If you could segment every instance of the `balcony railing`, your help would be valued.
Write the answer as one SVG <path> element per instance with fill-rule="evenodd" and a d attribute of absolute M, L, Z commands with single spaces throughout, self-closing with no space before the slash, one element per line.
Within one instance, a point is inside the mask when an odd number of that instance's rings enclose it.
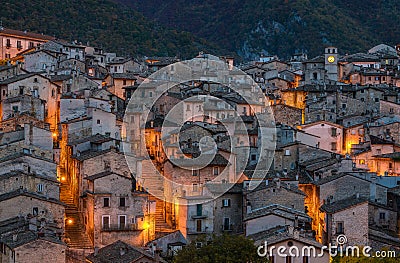
<path fill-rule="evenodd" d="M 201 212 L 203 213 L 193 214 L 192 213 L 191 218 L 194 219 L 203 219 L 208 217 L 208 213 L 206 212 Z"/>
<path fill-rule="evenodd" d="M 226 232 L 230 232 L 233 231 L 233 224 L 229 224 L 231 225 L 222 225 L 221 227 L 222 231 Z"/>
<path fill-rule="evenodd" d="M 109 224 L 111 225 L 106 225 L 102 226 L 102 231 L 106 232 L 113 231 L 138 231 L 142 230 L 141 228 L 140 230 L 137 224 L 124 224 L 120 225 L 116 224 Z"/>

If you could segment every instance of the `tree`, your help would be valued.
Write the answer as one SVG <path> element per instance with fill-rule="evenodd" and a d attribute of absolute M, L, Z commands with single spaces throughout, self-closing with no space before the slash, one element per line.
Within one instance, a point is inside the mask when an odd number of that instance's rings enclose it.
<path fill-rule="evenodd" d="M 220 236 L 213 236 L 211 240 L 206 241 L 206 237 L 199 238 L 182 249 L 174 258 L 173 263 L 217 263 L 221 262 L 234 263 L 241 263 L 245 262 L 254 263 L 268 262 L 268 260 L 257 255 L 257 249 L 252 240 L 248 239 L 243 236 L 233 235 L 224 235 Z M 198 248 L 197 245 L 200 241 L 203 245 Z"/>

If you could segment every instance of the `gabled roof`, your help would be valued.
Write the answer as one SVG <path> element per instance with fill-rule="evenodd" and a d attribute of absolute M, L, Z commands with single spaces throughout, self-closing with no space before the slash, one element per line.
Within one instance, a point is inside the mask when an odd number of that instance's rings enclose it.
<path fill-rule="evenodd" d="M 146 258 L 154 260 L 156 259 L 150 254 L 139 248 L 137 248 L 126 243 L 121 241 L 117 241 L 113 243 L 100 249 L 96 255 L 93 253 L 86 257 L 89 262 L 96 263 L 126 263 L 135 262 L 142 258 Z M 161 262 L 164 263 L 165 261 L 161 259 L 157 259 Z"/>
<path fill-rule="evenodd" d="M 90 150 L 86 151 L 79 153 L 81 154 L 74 155 L 71 157 L 79 161 L 83 161 L 99 156 L 112 151 L 112 149 L 107 149 L 105 150 L 98 151 Z"/>
<path fill-rule="evenodd" d="M 340 200 L 336 202 L 329 204 L 325 204 L 320 207 L 320 210 L 329 214 L 333 214 L 347 209 L 351 207 L 357 206 L 361 204 L 366 203 L 367 203 L 369 198 L 352 196 L 352 197 Z"/>
<path fill-rule="evenodd" d="M 212 194 L 236 194 L 236 193 L 239 194 L 243 193 L 243 185 L 240 183 L 231 184 L 211 183 L 206 183 L 205 186 Z"/>
<path fill-rule="evenodd" d="M 251 193 L 257 191 L 265 190 L 275 188 L 277 188 L 277 182 L 273 181 L 268 181 L 268 185 L 264 182 L 260 183 L 256 188 L 250 191 Z M 291 192 L 304 196 L 306 196 L 306 194 L 302 191 L 296 187 L 281 181 L 279 187 L 288 191 Z"/>
<path fill-rule="evenodd" d="M 203 167 L 204 165 L 211 166 L 225 166 L 230 165 L 229 161 L 224 157 L 221 154 L 217 153 L 209 163 L 209 158 L 212 157 L 212 154 L 204 154 L 199 156 L 197 161 L 195 165 L 192 162 L 193 158 L 189 163 L 187 159 L 174 159 L 172 163 L 171 160 L 167 160 L 170 162 L 174 165 L 178 165 L 181 167 L 192 167 L 193 165 L 193 169 L 199 169 Z"/>
<path fill-rule="evenodd" d="M 31 192 L 29 192 L 24 189 L 17 189 L 17 190 L 0 195 L 0 202 L 3 201 L 7 200 L 20 196 L 24 196 L 37 199 L 42 201 L 55 203 L 60 205 L 65 206 L 65 204 L 60 201 L 56 199 L 51 198 L 47 198 L 44 196 Z"/>
<path fill-rule="evenodd" d="M 27 74 L 22 74 L 14 76 L 15 77 L 8 78 L 2 81 L 0 81 L 0 85 L 7 85 L 11 83 L 25 79 L 33 76 L 37 76 L 41 78 L 47 79 L 50 83 L 59 87 L 61 87 L 60 86 L 53 82 L 48 78 L 38 73 L 25 73 Z"/>
<path fill-rule="evenodd" d="M 310 127 L 315 126 L 320 124 L 324 124 L 336 127 L 340 129 L 344 128 L 343 127 L 343 126 L 338 124 L 322 120 L 314 122 L 308 124 L 304 124 L 298 127 L 301 129 Z"/>
<path fill-rule="evenodd" d="M 22 80 L 30 77 L 35 75 L 39 75 L 36 73 L 28 73 L 26 74 L 22 74 L 11 77 L 6 79 L 2 81 L 0 81 L 0 85 L 5 85 Z"/>
<path fill-rule="evenodd" d="M 89 176 L 85 177 L 84 179 L 91 181 L 93 181 L 97 179 L 98 179 L 111 175 L 116 175 L 124 178 L 128 180 L 130 180 L 131 179 L 123 175 L 117 173 L 110 170 L 111 171 L 105 171 Z"/>
<path fill-rule="evenodd" d="M 394 145 L 395 143 L 395 142 L 383 139 L 379 137 L 373 135 L 369 135 L 371 144 L 376 144 L 383 145 L 381 144 L 390 145 Z"/>
<path fill-rule="evenodd" d="M 247 237 L 255 241 L 256 245 L 257 245 L 261 242 L 267 241 L 268 245 L 272 245 L 278 243 L 289 240 L 295 240 L 299 242 L 319 248 L 323 246 L 315 240 L 311 238 L 301 236 L 297 237 L 296 238 L 293 234 L 289 234 L 289 233 L 286 226 L 278 226 L 273 228 L 260 232 L 250 235 Z M 263 242 L 262 245 L 264 244 Z"/>
<path fill-rule="evenodd" d="M 378 158 L 386 158 L 394 160 L 400 160 L 400 152 L 393 152 L 395 153 L 391 153 L 378 155 L 373 156 L 373 157 Z"/>
<path fill-rule="evenodd" d="M 110 76 L 115 79 L 124 79 L 137 80 L 136 74 L 132 73 L 111 73 Z"/>
<path fill-rule="evenodd" d="M 0 28 L 0 35 L 12 36 L 16 36 L 20 37 L 27 38 L 44 41 L 53 40 L 56 38 L 47 35 L 30 32 L 25 31 L 21 31 L 12 29 L 4 28 Z"/>
<path fill-rule="evenodd" d="M 252 210 L 252 212 L 245 215 L 244 216 L 244 221 L 246 221 L 257 218 L 266 216 L 271 214 L 295 220 L 296 216 L 300 216 L 307 220 L 307 221 L 311 221 L 311 218 L 305 213 L 301 211 L 291 208 L 278 204 L 272 204 L 267 206 Z"/>
<path fill-rule="evenodd" d="M 96 144 L 100 144 L 106 142 L 113 141 L 114 139 L 110 137 L 101 134 L 97 134 L 88 137 L 76 139 L 77 140 L 72 140 L 68 142 L 68 145 L 77 145 L 83 143 L 88 142 Z"/>
<path fill-rule="evenodd" d="M 19 171 L 15 170 L 0 175 L 0 181 L 14 177 L 19 177 L 22 175 L 30 176 L 39 178 L 44 180 L 51 181 L 57 183 L 58 183 L 58 181 L 54 176 L 54 178 L 37 174 L 35 173 L 27 173 L 23 171 Z"/>
<path fill-rule="evenodd" d="M 14 249 L 16 248 L 35 241 L 38 240 L 42 240 L 65 246 L 67 245 L 56 238 L 52 236 L 38 237 L 38 235 L 32 231 L 26 230 L 27 231 L 17 233 L 16 240 L 15 240 L 12 233 L 1 238 L 0 241 L 1 242 L 8 246 L 9 248 Z"/>

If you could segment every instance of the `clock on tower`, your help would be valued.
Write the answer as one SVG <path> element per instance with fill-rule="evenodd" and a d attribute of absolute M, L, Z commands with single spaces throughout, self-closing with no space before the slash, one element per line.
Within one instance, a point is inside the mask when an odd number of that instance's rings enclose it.
<path fill-rule="evenodd" d="M 326 75 L 327 79 L 335 81 L 339 80 L 338 79 L 338 55 L 337 48 L 333 47 L 327 47 L 325 50 L 325 67 Z"/>

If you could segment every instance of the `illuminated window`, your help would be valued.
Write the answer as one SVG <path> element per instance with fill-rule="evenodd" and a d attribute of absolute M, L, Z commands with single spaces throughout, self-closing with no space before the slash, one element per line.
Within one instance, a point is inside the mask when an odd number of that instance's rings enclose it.
<path fill-rule="evenodd" d="M 365 164 L 365 160 L 364 159 L 360 159 L 359 162 L 360 165 L 364 165 Z"/>

